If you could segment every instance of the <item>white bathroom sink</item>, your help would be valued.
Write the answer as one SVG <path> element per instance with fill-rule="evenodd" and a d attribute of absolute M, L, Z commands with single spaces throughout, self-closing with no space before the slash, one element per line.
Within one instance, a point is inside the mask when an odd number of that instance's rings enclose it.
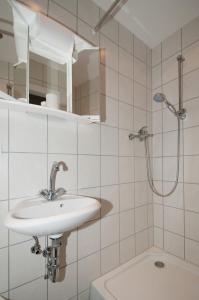
<path fill-rule="evenodd" d="M 5 226 L 10 229 L 14 231 L 25 235 L 36 236 L 42 236 L 46 235 L 55 236 L 59 236 L 63 234 L 63 232 L 70 231 L 76 227 L 82 224 L 89 219 L 95 215 L 101 206 L 99 202 L 95 199 L 87 197 L 74 195 L 63 195 L 60 199 L 52 201 L 48 201 L 41 197 L 40 196 L 22 201 L 15 208 L 9 212 L 7 217 L 5 221 Z"/>

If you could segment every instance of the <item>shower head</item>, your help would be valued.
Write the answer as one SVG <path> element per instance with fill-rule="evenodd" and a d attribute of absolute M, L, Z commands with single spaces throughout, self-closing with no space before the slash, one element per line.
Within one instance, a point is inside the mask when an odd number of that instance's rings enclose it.
<path fill-rule="evenodd" d="M 178 117 L 178 114 L 174 106 L 167 100 L 166 96 L 162 93 L 156 93 L 153 98 L 154 101 L 158 103 L 162 103 L 164 102 L 167 107 L 174 115 Z"/>
<path fill-rule="evenodd" d="M 162 93 L 156 93 L 153 98 L 155 102 L 160 103 L 167 101 L 166 96 Z"/>

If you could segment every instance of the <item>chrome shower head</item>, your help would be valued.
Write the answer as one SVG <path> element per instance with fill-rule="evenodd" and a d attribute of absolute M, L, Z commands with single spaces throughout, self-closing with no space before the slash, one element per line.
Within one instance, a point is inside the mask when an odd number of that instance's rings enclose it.
<path fill-rule="evenodd" d="M 158 103 L 166 102 L 167 101 L 166 96 L 162 93 L 156 93 L 153 98 L 154 101 Z"/>
<path fill-rule="evenodd" d="M 162 103 L 164 102 L 167 107 L 174 115 L 178 117 L 178 114 L 174 106 L 175 105 L 173 105 L 167 100 L 166 96 L 162 93 L 156 93 L 153 98 L 154 101 L 158 103 Z"/>

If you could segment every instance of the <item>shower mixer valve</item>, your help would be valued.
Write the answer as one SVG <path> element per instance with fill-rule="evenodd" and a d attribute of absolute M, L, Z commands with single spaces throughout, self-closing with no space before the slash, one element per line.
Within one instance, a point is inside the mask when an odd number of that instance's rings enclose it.
<path fill-rule="evenodd" d="M 134 133 L 129 134 L 129 140 L 132 140 L 136 138 L 140 140 L 140 141 L 144 141 L 145 139 L 149 137 L 153 137 L 153 134 L 149 134 L 147 128 L 147 126 L 143 126 L 138 132 L 138 134 L 132 134 Z"/>

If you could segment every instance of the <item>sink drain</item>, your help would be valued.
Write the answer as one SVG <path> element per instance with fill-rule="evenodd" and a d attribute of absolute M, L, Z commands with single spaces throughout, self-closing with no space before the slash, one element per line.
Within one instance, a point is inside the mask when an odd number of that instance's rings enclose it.
<path fill-rule="evenodd" d="M 153 264 L 158 268 L 164 268 L 165 266 L 165 264 L 161 261 L 157 261 Z"/>

